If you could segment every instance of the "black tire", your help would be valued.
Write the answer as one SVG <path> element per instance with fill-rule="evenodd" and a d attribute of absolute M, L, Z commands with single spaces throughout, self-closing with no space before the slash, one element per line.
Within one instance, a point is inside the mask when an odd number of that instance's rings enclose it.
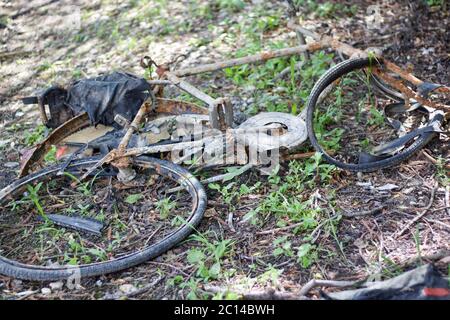
<path fill-rule="evenodd" d="M 378 91 L 379 92 L 388 98 L 389 98 L 396 101 L 403 101 L 403 96 L 400 92 L 396 91 L 389 86 L 384 83 L 383 81 L 373 74 L 370 74 L 370 81 L 373 87 L 377 89 Z"/>
<path fill-rule="evenodd" d="M 350 72 L 355 70 L 362 69 L 372 66 L 373 67 L 379 66 L 383 63 L 382 60 L 376 60 L 368 58 L 359 58 L 357 59 L 350 59 L 342 62 L 334 66 L 325 73 L 315 84 L 309 97 L 307 104 L 307 115 L 306 119 L 308 135 L 311 142 L 316 151 L 322 154 L 324 159 L 330 163 L 340 168 L 351 171 L 360 172 L 369 172 L 393 166 L 409 158 L 416 152 L 421 149 L 436 136 L 436 132 L 431 132 L 425 133 L 418 137 L 411 145 L 407 147 L 401 152 L 393 156 L 377 161 L 368 163 L 360 164 L 347 163 L 339 161 L 327 154 L 318 141 L 314 129 L 314 114 L 316 109 L 316 105 L 320 95 L 329 85 L 341 77 Z"/>
<path fill-rule="evenodd" d="M 402 101 L 403 99 L 403 95 L 386 84 L 374 74 L 370 74 L 370 75 L 369 79 L 374 88 L 376 88 L 378 92 L 379 92 L 388 98 L 389 98 L 396 101 Z M 340 52 L 338 52 L 338 55 L 341 61 L 341 62 L 346 61 L 347 61 L 349 57 L 348 56 L 344 57 L 344 55 Z"/>
<path fill-rule="evenodd" d="M 187 237 L 199 223 L 203 216 L 207 203 L 207 199 L 205 191 L 202 185 L 191 173 L 179 166 L 170 162 L 149 157 L 142 156 L 134 159 L 133 164 L 147 168 L 153 167 L 160 175 L 171 179 L 186 187 L 192 199 L 192 209 L 189 217 L 185 223 L 177 229 L 161 240 L 140 250 L 110 261 L 81 265 L 74 267 L 49 267 L 30 265 L 11 260 L 7 258 L 0 256 L 0 274 L 20 279 L 28 280 L 43 281 L 70 280 L 75 276 L 84 277 L 96 276 L 119 271 L 137 265 L 160 255 L 173 247 Z M 62 165 L 57 165 L 42 170 L 18 180 L 7 187 L 0 191 L 0 205 L 4 201 L 16 190 L 25 186 L 31 182 L 56 175 Z M 95 157 L 74 161 L 67 169 L 83 168 L 87 168 L 98 162 L 99 157 Z"/>

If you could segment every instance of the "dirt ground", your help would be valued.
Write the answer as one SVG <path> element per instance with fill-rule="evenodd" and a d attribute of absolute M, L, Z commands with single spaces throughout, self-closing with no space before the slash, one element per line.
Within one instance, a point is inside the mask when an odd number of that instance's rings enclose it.
<path fill-rule="evenodd" d="M 208 190 L 209 205 L 200 227 L 199 232 L 215 231 L 217 239 L 228 239 L 233 242 L 232 250 L 221 262 L 221 269 L 230 271 L 220 278 L 207 280 L 198 278 L 196 266 L 187 261 L 187 252 L 199 243 L 186 241 L 158 258 L 120 273 L 82 280 L 81 287 L 71 290 L 44 283 L 22 281 L 0 276 L 0 299 L 159 299 L 210 298 L 218 293 L 213 288 L 229 292 L 246 293 L 270 288 L 295 295 L 312 278 L 337 280 L 384 279 L 428 261 L 434 261 L 441 271 L 448 273 L 450 264 L 442 259 L 450 250 L 450 210 L 445 199 L 450 187 L 442 182 L 448 174 L 433 163 L 434 159 L 449 161 L 450 148 L 449 139 L 443 136 L 428 145 L 424 150 L 398 166 L 368 174 L 357 174 L 336 170 L 329 185 L 305 190 L 296 196 L 300 199 L 310 199 L 315 207 L 320 209 L 324 221 L 336 212 L 369 214 L 352 217 L 343 217 L 329 228 L 319 230 L 315 244 L 318 249 L 307 268 L 289 254 L 273 255 L 275 240 L 286 235 L 294 247 L 306 235 L 295 233 L 272 216 L 265 217 L 264 225 L 253 225 L 243 218 L 271 191 L 266 178 L 254 170 L 240 176 L 237 183 L 252 186 L 259 180 L 265 184 L 259 192 L 243 196 L 233 209 L 233 228 L 226 222 L 230 211 L 216 191 Z M 0 188 L 7 186 L 17 175 L 21 153 L 26 149 L 24 136 L 40 122 L 36 106 L 26 106 L 18 99 L 54 83 L 65 84 L 76 78 L 92 76 L 118 69 L 142 75 L 139 59 L 147 54 L 160 63 L 170 61 L 181 53 L 191 52 L 179 67 L 208 62 L 227 57 L 242 44 L 225 40 L 231 27 L 251 18 L 257 7 L 269 15 L 280 14 L 280 23 L 260 37 L 263 39 L 280 39 L 296 44 L 295 34 L 287 28 L 287 7 L 284 1 L 243 1 L 244 6 L 235 12 L 219 5 L 209 5 L 201 1 L 144 1 L 80 0 L 60 3 L 52 1 L 2 1 L 0 5 Z M 301 15 L 303 25 L 323 34 L 333 35 L 356 47 L 384 47 L 386 57 L 410 70 L 421 79 L 446 84 L 450 83 L 450 13 L 445 6 L 427 6 L 418 1 L 363 1 L 345 0 L 345 6 L 357 5 L 354 15 L 323 16 L 313 13 Z M 219 95 L 229 95 L 236 104 L 247 102 L 246 92 L 224 77 L 221 71 L 206 76 L 190 77 L 191 81 L 203 88 L 212 88 Z M 368 29 L 366 22 L 370 5 L 377 5 L 382 19 L 379 29 Z M 61 18 L 79 8 L 80 14 L 71 27 L 63 24 Z M 425 217 L 399 234 L 410 221 L 428 207 Z M 208 19 L 197 12 L 211 6 Z M 288 170 L 284 164 L 279 172 L 282 177 Z M 311 291 L 310 298 L 319 298 L 318 291 Z M 146 9 L 150 18 L 142 19 L 141 15 Z M 330 193 L 336 202 L 329 204 Z"/>

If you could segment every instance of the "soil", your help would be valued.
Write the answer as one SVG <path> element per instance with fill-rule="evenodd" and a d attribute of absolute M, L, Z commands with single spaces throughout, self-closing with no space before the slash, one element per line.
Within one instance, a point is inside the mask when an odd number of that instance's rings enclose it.
<path fill-rule="evenodd" d="M 394 275 L 397 269 L 406 270 L 431 260 L 444 272 L 448 272 L 448 265 L 438 253 L 450 250 L 450 213 L 444 198 L 449 191 L 441 184 L 442 173 L 433 162 L 440 158 L 448 160 L 450 152 L 449 139 L 441 135 L 420 152 L 407 161 L 395 167 L 367 174 L 356 174 L 338 170 L 330 186 L 323 186 L 297 195 L 302 199 L 312 199 L 318 208 L 330 208 L 327 195 L 335 193 L 335 208 L 357 216 L 342 218 L 335 231 L 320 231 L 316 243 L 319 248 L 317 259 L 309 268 L 302 268 L 295 258 L 273 255 L 272 243 L 276 238 L 292 234 L 290 229 L 279 229 L 276 218 L 268 216 L 262 229 L 244 221 L 244 216 L 271 191 L 264 187 L 265 192 L 244 196 L 233 211 L 233 229 L 227 222 L 229 211 L 216 192 L 208 190 L 208 207 L 199 232 L 215 232 L 218 238 L 234 240 L 233 252 L 222 263 L 222 270 L 235 270 L 232 277 L 209 283 L 222 288 L 242 288 L 246 291 L 270 287 L 295 294 L 312 278 L 339 280 L 379 279 Z M 128 3 L 77 0 L 72 2 L 84 14 L 80 30 L 66 29 L 58 30 L 58 16 L 63 16 L 70 7 L 50 1 L 9 1 L 0 3 L 1 15 L 10 17 L 6 25 L 0 24 L 0 189 L 16 178 L 21 155 L 26 148 L 24 141 L 25 133 L 40 123 L 36 106 L 24 106 L 19 99 L 53 83 L 66 84 L 73 78 L 92 76 L 118 69 L 138 74 L 143 72 L 139 65 L 140 58 L 147 54 L 160 63 L 170 61 L 179 54 L 193 51 L 178 67 L 214 61 L 239 48 L 239 43 L 215 46 L 210 42 L 197 48 L 192 45 L 192 40 L 210 39 L 227 30 L 227 23 L 237 23 L 250 15 L 255 6 L 264 6 L 268 13 L 285 6 L 284 2 L 245 1 L 246 7 L 236 14 L 214 8 L 212 21 L 204 21 L 187 9 L 189 1 L 169 2 L 167 10 L 176 25 L 189 20 L 194 27 L 187 31 L 164 33 L 164 25 L 143 23 L 133 17 L 137 11 Z M 359 8 L 354 16 L 322 17 L 310 13 L 302 15 L 304 26 L 323 34 L 331 34 L 352 45 L 363 48 L 383 46 L 387 58 L 410 70 L 420 78 L 428 81 L 448 84 L 450 79 L 450 18 L 449 11 L 439 7 L 429 7 L 416 1 L 367 1 L 347 0 L 346 5 L 356 4 Z M 181 299 L 187 297 L 190 288 L 170 285 L 170 280 L 179 275 L 187 282 L 193 278 L 196 268 L 187 262 L 187 253 L 195 244 L 188 240 L 154 260 L 119 273 L 81 280 L 81 287 L 72 290 L 65 287 L 48 290 L 42 288 L 56 288 L 55 284 L 23 281 L 0 276 L 0 299 L 114 299 L 125 297 L 132 299 Z M 188 79 L 202 88 L 212 88 L 221 95 L 232 95 L 232 101 L 243 102 L 243 93 L 219 72 Z M 107 16 L 113 17 L 122 10 L 130 10 L 129 19 L 123 22 L 120 32 L 127 28 L 139 36 L 136 44 L 105 40 L 101 26 L 109 26 Z M 379 6 L 382 23 L 379 29 L 368 29 L 366 22 L 369 5 Z M 238 184 L 253 185 L 268 178 L 253 170 L 235 179 Z M 286 28 L 287 8 L 279 27 L 266 36 L 295 39 L 295 34 Z M 410 222 L 427 208 L 427 213 L 420 221 L 408 227 Z M 147 288 L 134 296 L 126 288 Z M 274 280 L 267 276 L 269 270 L 278 270 L 279 274 Z M 294 236 L 292 246 L 299 245 L 303 239 Z M 195 285 L 202 294 L 205 285 L 200 282 Z M 316 289 L 308 296 L 315 300 L 319 295 Z M 76 41 L 81 36 L 88 37 L 84 42 Z M 158 36 L 144 38 L 152 33 Z M 283 166 L 280 175 L 286 174 Z"/>

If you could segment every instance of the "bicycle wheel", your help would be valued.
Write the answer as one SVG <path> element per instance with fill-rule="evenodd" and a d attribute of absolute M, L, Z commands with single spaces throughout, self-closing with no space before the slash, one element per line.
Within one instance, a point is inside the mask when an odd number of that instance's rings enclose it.
<path fill-rule="evenodd" d="M 70 187 L 72 183 L 101 158 L 96 157 L 74 161 L 63 174 L 58 174 L 61 165 L 50 167 L 18 180 L 0 191 L 0 274 L 27 280 L 50 281 L 69 279 L 75 275 L 82 277 L 94 276 L 114 272 L 128 268 L 153 258 L 170 249 L 188 236 L 201 220 L 206 206 L 206 193 L 197 179 L 186 170 L 168 161 L 141 156 L 132 160 L 132 166 L 138 175 L 131 183 L 123 184 L 117 180 L 115 169 L 108 164 L 97 170 L 86 182 L 79 183 L 76 187 Z M 183 190 L 168 195 L 167 189 L 182 186 Z M 90 231 L 91 226 L 98 227 L 97 233 Z"/>
<path fill-rule="evenodd" d="M 393 100 L 402 101 L 403 99 L 403 95 L 399 92 L 394 89 L 374 74 L 370 73 L 369 76 L 369 80 L 371 84 L 378 92 L 386 97 L 391 99 Z M 344 53 L 338 52 L 338 55 L 341 61 L 342 62 L 347 61 L 350 57 L 343 54 Z"/>
<path fill-rule="evenodd" d="M 402 104 L 396 95 L 391 97 L 385 92 L 379 95 L 379 90 L 374 90 L 372 72 L 373 68 L 382 68 L 382 61 L 366 58 L 345 60 L 326 72 L 315 85 L 309 97 L 307 105 L 307 127 L 309 139 L 316 151 L 322 153 L 325 160 L 341 168 L 352 171 L 368 172 L 392 166 L 405 160 L 429 142 L 437 133 L 425 125 L 426 129 L 419 131 L 414 131 L 424 124 L 424 114 L 420 112 L 400 112 L 389 119 L 384 112 L 385 108 L 393 103 Z M 443 118 L 442 114 L 428 114 L 428 123 L 435 121 L 442 122 Z M 394 121 L 402 126 L 395 128 L 391 125 Z M 404 141 L 399 140 L 401 136 L 405 136 Z"/>

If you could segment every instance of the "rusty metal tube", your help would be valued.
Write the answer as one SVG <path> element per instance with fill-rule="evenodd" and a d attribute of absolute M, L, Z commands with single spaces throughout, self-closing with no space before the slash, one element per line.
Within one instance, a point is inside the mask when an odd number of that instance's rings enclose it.
<path fill-rule="evenodd" d="M 240 58 L 232 59 L 220 62 L 208 64 L 196 67 L 183 69 L 173 72 L 174 75 L 181 77 L 214 71 L 230 67 L 246 64 L 256 63 L 268 60 L 274 58 L 291 56 L 297 54 L 303 53 L 309 51 L 311 52 L 319 50 L 324 47 L 322 43 L 318 42 L 315 42 L 310 44 L 287 48 L 271 51 L 267 51 L 253 55 Z"/>

